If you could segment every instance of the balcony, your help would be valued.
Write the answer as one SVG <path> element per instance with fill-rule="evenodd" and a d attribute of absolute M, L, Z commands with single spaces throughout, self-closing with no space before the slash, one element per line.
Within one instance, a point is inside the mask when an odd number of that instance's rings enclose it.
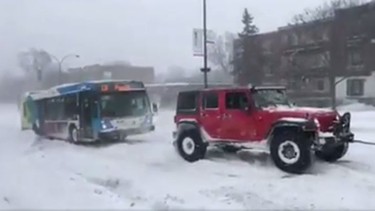
<path fill-rule="evenodd" d="M 284 54 L 289 54 L 293 53 L 297 51 L 300 52 L 304 52 L 315 51 L 324 49 L 328 41 L 324 40 L 319 40 L 321 41 L 316 41 L 312 42 L 302 43 L 295 45 L 290 45 L 286 47 L 285 46 Z"/>
<path fill-rule="evenodd" d="M 346 45 L 348 48 L 355 47 L 360 47 L 363 43 L 365 40 L 366 36 L 364 35 L 354 35 L 356 36 L 351 36 L 346 39 Z"/>

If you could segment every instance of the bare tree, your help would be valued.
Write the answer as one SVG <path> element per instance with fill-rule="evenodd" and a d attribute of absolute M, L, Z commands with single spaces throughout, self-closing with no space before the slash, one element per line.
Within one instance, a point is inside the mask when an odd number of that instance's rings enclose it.
<path fill-rule="evenodd" d="M 18 62 L 20 67 L 28 74 L 36 74 L 38 78 L 38 80 L 41 80 L 42 75 L 42 71 L 44 71 L 48 66 L 52 64 L 52 58 L 48 52 L 44 50 L 34 49 L 36 48 L 31 48 L 31 49 L 19 53 L 18 56 Z"/>
<path fill-rule="evenodd" d="M 302 24 L 320 20 L 328 19 L 334 17 L 335 11 L 335 10 L 339 9 L 348 8 L 355 6 L 362 5 L 365 1 L 363 0 L 331 0 L 330 2 L 326 2 L 323 4 L 315 8 L 311 8 L 305 9 L 302 13 L 295 15 L 292 19 L 292 24 Z"/>
<path fill-rule="evenodd" d="M 186 76 L 186 69 L 180 66 L 173 65 L 173 66 L 168 67 L 166 74 L 164 77 L 164 82 L 180 82 L 185 80 Z"/>
<path fill-rule="evenodd" d="M 208 54 L 208 58 L 212 65 L 225 73 L 231 74 L 233 71 L 233 44 L 235 37 L 235 35 L 227 31 L 224 35 L 220 35 L 215 37 L 215 39 L 214 43 L 209 46 Z"/>

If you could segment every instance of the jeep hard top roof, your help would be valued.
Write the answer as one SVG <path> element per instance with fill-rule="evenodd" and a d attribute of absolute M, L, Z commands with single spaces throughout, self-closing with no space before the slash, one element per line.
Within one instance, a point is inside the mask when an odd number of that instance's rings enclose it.
<path fill-rule="evenodd" d="M 185 91 L 181 91 L 178 93 L 196 93 L 208 91 L 231 91 L 235 90 L 240 91 L 254 90 L 285 90 L 287 89 L 283 86 L 248 86 L 250 87 L 242 86 L 235 86 L 233 87 L 213 87 L 202 89 L 194 89 Z"/>

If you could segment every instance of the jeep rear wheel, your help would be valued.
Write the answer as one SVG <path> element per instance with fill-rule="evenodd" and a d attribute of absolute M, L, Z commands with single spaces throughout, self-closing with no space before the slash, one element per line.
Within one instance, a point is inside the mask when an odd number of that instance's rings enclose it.
<path fill-rule="evenodd" d="M 198 131 L 196 130 L 189 130 L 183 132 L 178 136 L 177 141 L 177 146 L 178 152 L 181 156 L 183 158 L 187 161 L 190 162 L 194 162 L 204 158 L 207 149 L 207 145 L 203 142 L 201 137 Z"/>
<path fill-rule="evenodd" d="M 273 139 L 271 140 L 270 149 L 271 156 L 273 161 L 278 168 L 286 172 L 298 174 L 302 173 L 310 167 L 312 162 L 311 145 L 311 141 L 305 138 L 304 134 L 294 131 L 287 131 L 279 132 L 273 136 Z"/>
<path fill-rule="evenodd" d="M 341 158 L 347 153 L 349 145 L 350 144 L 346 142 L 342 142 L 344 143 L 334 146 L 325 145 L 321 150 L 315 152 L 315 155 L 320 159 L 329 162 L 334 162 Z"/>

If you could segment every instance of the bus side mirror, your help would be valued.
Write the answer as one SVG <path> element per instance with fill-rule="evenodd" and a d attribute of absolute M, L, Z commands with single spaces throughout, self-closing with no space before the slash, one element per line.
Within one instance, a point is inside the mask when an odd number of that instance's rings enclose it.
<path fill-rule="evenodd" d="M 153 113 L 158 113 L 158 107 L 156 103 L 152 103 L 152 107 Z"/>

